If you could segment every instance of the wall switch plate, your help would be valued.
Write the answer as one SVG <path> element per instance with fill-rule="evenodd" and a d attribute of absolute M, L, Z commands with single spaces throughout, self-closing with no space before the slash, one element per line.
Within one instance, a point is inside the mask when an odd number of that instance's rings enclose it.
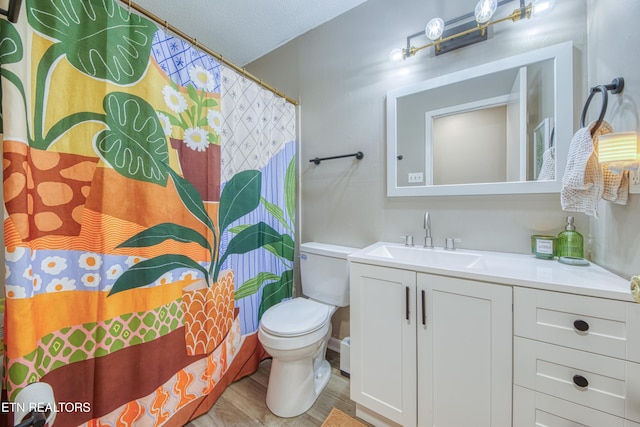
<path fill-rule="evenodd" d="M 424 177 L 422 172 L 418 172 L 414 173 L 408 173 L 408 182 L 411 183 L 421 183 L 424 181 Z"/>
<path fill-rule="evenodd" d="M 637 169 L 634 169 L 629 172 L 629 193 L 632 194 L 640 194 L 640 174 L 639 174 Z"/>

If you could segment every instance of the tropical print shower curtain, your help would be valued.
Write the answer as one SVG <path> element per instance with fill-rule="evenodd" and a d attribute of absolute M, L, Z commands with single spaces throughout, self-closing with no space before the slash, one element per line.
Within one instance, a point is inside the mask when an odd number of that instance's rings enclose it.
<path fill-rule="evenodd" d="M 269 307 L 292 295 L 295 188 L 295 107 L 113 0 L 25 0 L 17 25 L 0 19 L 0 73 L 2 84 L 2 127 L 5 251 L 5 331 L 3 401 L 11 402 L 27 384 L 40 380 L 52 386 L 57 403 L 56 426 L 179 426 L 207 411 L 230 382 L 254 371 L 265 354 L 255 335 L 261 314 Z M 0 416 L 7 424 L 12 415 L 3 412 Z"/>

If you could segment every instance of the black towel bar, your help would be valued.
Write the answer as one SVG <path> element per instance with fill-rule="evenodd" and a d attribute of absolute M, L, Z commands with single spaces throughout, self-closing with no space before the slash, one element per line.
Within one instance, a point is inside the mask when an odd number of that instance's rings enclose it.
<path fill-rule="evenodd" d="M 357 152 L 352 154 L 351 154 L 336 156 L 321 158 L 316 157 L 316 158 L 308 160 L 310 161 L 308 162 L 312 162 L 317 165 L 318 165 L 322 162 L 320 161 L 342 158 L 351 157 L 355 157 L 359 160 L 363 158 L 364 154 L 360 151 Z"/>
<path fill-rule="evenodd" d="M 589 95 L 582 111 L 580 124 L 583 129 L 586 125 L 586 117 L 589 106 L 595 94 L 598 92 L 602 92 L 602 99 L 601 110 L 598 118 L 591 130 L 591 136 L 595 135 L 602 123 L 607 109 L 608 101 L 608 93 L 610 90 L 612 94 L 617 94 L 621 93 L 624 87 L 624 80 L 622 77 L 618 77 L 613 80 L 611 84 L 603 85 L 592 87 Z"/>
<path fill-rule="evenodd" d="M 7 16 L 8 20 L 13 23 L 17 23 L 18 18 L 21 4 L 22 0 L 10 0 L 8 6 L 8 10 L 0 9 L 0 14 Z"/>

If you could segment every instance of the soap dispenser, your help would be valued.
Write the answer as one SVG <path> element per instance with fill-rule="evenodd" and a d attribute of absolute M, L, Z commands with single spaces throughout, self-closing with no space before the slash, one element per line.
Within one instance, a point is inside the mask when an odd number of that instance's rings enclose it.
<path fill-rule="evenodd" d="M 567 257 L 582 258 L 584 257 L 583 246 L 583 237 L 576 229 L 573 216 L 568 216 L 565 230 L 559 233 L 557 245 L 557 253 L 558 257 Z"/>

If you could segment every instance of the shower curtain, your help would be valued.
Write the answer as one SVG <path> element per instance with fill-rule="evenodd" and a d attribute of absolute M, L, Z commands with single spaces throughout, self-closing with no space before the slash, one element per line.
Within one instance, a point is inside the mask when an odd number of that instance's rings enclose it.
<path fill-rule="evenodd" d="M 28 383 L 42 381 L 52 385 L 57 404 L 56 426 L 179 426 L 208 410 L 230 382 L 254 371 L 265 354 L 255 335 L 263 311 L 292 294 L 295 196 L 295 107 L 205 54 L 112 0 L 25 0 L 17 25 L 0 19 L 0 73 L 2 84 L 3 182 L 5 209 L 5 350 L 2 400 L 11 402 Z M 11 414 L 0 413 L 7 423 Z"/>

